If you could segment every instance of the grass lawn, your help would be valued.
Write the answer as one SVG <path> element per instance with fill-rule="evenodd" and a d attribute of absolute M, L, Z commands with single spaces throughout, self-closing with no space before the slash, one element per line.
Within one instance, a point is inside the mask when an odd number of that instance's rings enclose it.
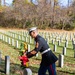
<path fill-rule="evenodd" d="M 18 56 L 19 58 L 19 54 L 18 49 L 15 48 L 10 46 L 10 45 L 7 44 L 1 41 L 0 42 L 0 47 L 1 55 L 2 59 L 0 60 L 2 60 L 0 64 L 0 75 L 5 75 L 4 72 L 5 67 L 5 63 L 4 59 L 5 61 L 5 56 L 8 56 L 6 55 L 10 56 L 10 63 L 11 61 L 10 66 L 10 75 L 21 75 L 22 71 L 22 69 L 20 67 L 20 62 Z M 71 41 L 67 49 L 67 53 L 64 57 L 64 67 L 62 68 L 58 67 L 58 60 L 56 63 L 57 75 L 75 75 L 75 65 L 74 50 L 72 48 Z M 41 57 L 40 52 L 38 57 L 33 57 L 28 60 L 30 60 L 29 65 L 29 66 L 31 69 L 33 73 L 33 75 L 39 75 L 37 73 L 38 71 L 41 59 Z M 63 49 L 64 44 L 63 43 L 59 46 L 57 46 L 57 52 L 54 53 L 57 55 L 58 58 L 59 54 L 61 54 Z M 52 50 L 53 50 L 54 46 L 54 45 L 50 43 L 51 44 L 49 44 Z M 32 46 L 31 48 L 33 48 Z"/>

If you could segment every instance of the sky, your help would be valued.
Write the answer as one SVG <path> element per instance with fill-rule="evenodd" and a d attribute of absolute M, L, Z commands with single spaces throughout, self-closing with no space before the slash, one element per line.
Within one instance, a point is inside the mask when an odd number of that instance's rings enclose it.
<path fill-rule="evenodd" d="M 6 0 L 6 4 L 7 3 L 11 4 L 13 0 Z"/>
<path fill-rule="evenodd" d="M 12 3 L 13 0 L 6 0 L 7 3 Z"/>
<path fill-rule="evenodd" d="M 63 6 L 68 6 L 68 0 L 59 0 L 59 1 L 62 7 Z M 70 2 L 74 0 L 70 0 L 69 0 L 70 5 L 72 3 Z"/>
<path fill-rule="evenodd" d="M 60 4 L 62 4 L 62 6 L 64 6 L 68 5 L 68 0 L 59 0 Z M 13 0 L 6 0 L 6 3 L 10 5 L 11 4 Z M 36 1 L 34 0 L 33 0 L 34 2 Z M 2 0 L 2 1 L 3 1 L 4 0 Z"/>
<path fill-rule="evenodd" d="M 66 6 L 68 3 L 67 4 L 68 0 L 59 0 L 59 1 L 62 6 Z"/>
<path fill-rule="evenodd" d="M 11 4 L 13 0 L 5 0 L 5 1 L 9 6 Z M 2 0 L 2 4 L 3 4 L 3 0 Z"/>

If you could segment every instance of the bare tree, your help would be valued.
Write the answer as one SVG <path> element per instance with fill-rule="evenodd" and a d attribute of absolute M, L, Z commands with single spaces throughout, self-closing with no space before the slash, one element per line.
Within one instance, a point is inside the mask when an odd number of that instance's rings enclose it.
<path fill-rule="evenodd" d="M 7 7 L 9 8 L 6 8 L 5 13 L 5 17 L 8 19 L 13 19 L 11 18 L 15 19 L 15 25 L 17 22 L 18 25 L 21 24 L 22 28 L 27 28 L 25 27 L 34 25 L 38 26 L 40 28 L 49 28 L 47 27 L 55 28 L 59 28 L 57 27 L 64 29 L 67 23 L 69 23 L 70 25 L 71 21 L 72 16 L 69 15 L 72 13 L 67 11 L 72 11 L 73 14 L 75 10 L 72 10 L 75 8 L 73 6 L 74 4 L 70 7 L 65 8 L 61 7 L 60 6 L 58 2 L 58 0 L 50 0 L 49 4 L 47 1 L 48 0 L 40 0 L 38 3 L 38 5 L 36 5 L 32 3 L 28 3 L 24 0 L 14 0 L 13 7 L 11 8 Z"/>

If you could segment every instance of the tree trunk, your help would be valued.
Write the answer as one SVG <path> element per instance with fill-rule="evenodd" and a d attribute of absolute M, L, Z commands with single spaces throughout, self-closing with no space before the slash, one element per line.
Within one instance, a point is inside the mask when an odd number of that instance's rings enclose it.
<path fill-rule="evenodd" d="M 1 0 L 0 1 L 0 7 L 1 5 Z"/>

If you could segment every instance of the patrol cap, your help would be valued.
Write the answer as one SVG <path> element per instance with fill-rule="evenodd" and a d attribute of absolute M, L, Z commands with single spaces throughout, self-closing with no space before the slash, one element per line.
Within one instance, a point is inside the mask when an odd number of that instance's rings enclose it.
<path fill-rule="evenodd" d="M 37 29 L 37 27 L 32 27 L 28 30 L 29 32 L 29 34 L 33 31 Z"/>

